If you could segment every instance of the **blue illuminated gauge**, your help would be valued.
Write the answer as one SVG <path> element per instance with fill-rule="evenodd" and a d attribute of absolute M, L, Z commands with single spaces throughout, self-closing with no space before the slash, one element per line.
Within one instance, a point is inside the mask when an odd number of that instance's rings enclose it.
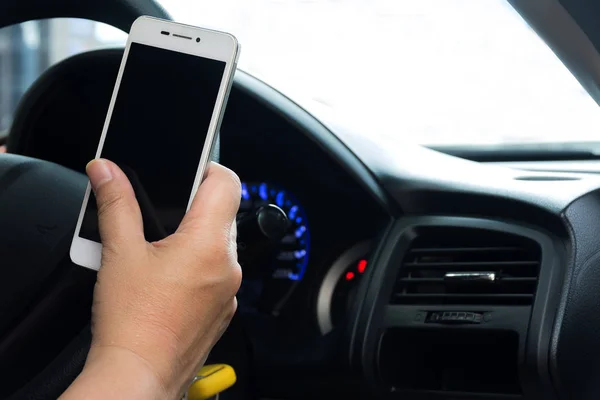
<path fill-rule="evenodd" d="M 293 195 L 281 188 L 269 183 L 253 182 L 242 182 L 242 196 L 240 208 L 240 212 L 248 212 L 267 204 L 275 204 L 285 211 L 290 222 L 287 234 L 283 237 L 279 251 L 274 261 L 273 279 L 297 281 L 301 280 L 305 273 L 309 258 L 310 234 L 305 211 Z"/>

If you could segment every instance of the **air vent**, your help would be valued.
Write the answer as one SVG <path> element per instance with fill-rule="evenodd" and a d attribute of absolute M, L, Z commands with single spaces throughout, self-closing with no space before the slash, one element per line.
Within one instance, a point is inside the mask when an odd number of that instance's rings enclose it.
<path fill-rule="evenodd" d="M 532 305 L 536 288 L 540 263 L 540 247 L 536 242 L 527 238 L 506 233 L 478 229 L 437 227 L 420 229 L 415 239 L 411 243 L 403 262 L 391 301 L 392 304 L 431 305 Z"/>

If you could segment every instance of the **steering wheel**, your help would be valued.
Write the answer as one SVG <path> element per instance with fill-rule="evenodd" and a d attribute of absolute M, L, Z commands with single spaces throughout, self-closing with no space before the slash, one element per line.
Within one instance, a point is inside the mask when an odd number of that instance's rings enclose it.
<path fill-rule="evenodd" d="M 70 384 L 83 368 L 91 340 L 89 323 L 92 295 L 97 273 L 71 264 L 68 252 L 87 182 L 84 174 L 48 161 L 27 157 L 28 138 L 21 122 L 38 117 L 28 113 L 27 102 L 35 101 L 26 95 L 17 112 L 8 143 L 9 151 L 22 154 L 3 154 L 0 158 L 0 375 L 3 383 L 0 387 L 0 398 L 17 399 L 56 399 Z M 103 22 L 127 32 L 137 16 L 148 15 L 168 19 L 168 14 L 152 0 L 109 0 L 101 2 L 83 2 L 76 0 L 6 0 L 0 3 L 0 27 L 38 19 L 66 17 L 86 19 Z M 218 151 L 213 154 L 213 159 L 218 159 Z M 79 149 L 68 149 L 75 152 Z"/>
<path fill-rule="evenodd" d="M 0 399 L 12 394 L 11 398 L 57 398 L 77 375 L 83 366 L 91 338 L 88 326 L 95 274 L 71 264 L 68 255 L 70 237 L 73 233 L 73 226 L 86 184 L 84 175 L 52 163 L 16 155 L 4 154 L 0 159 L 0 274 L 0 373 L 4 377 L 0 390 Z"/>

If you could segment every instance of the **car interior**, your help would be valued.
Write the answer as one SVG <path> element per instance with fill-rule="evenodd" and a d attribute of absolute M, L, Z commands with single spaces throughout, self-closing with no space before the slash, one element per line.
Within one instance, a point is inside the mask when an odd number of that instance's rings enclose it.
<path fill-rule="evenodd" d="M 281 92 L 248 73 L 237 70 L 213 159 L 236 171 L 242 182 L 241 213 L 271 203 L 283 208 L 289 220 L 288 233 L 267 257 L 248 259 L 243 266 L 245 277 L 238 295 L 239 308 L 229 328 L 210 355 L 209 362 L 231 364 L 239 380 L 219 397 L 223 399 L 599 399 L 600 391 L 600 160 L 593 144 L 577 142 L 567 149 L 533 143 L 503 147 L 425 146 L 359 131 L 341 121 L 308 111 Z M 0 399 L 56 399 L 83 368 L 90 342 L 90 310 L 96 273 L 72 264 L 68 252 L 86 185 L 85 164 L 94 157 L 123 52 L 123 47 L 82 52 L 53 65 L 42 74 L 20 99 L 9 129 L 0 140 L 8 152 L 0 155 Z M 511 5 L 554 52 L 592 98 L 600 102 L 600 4 L 592 0 L 509 0 Z M 152 0 L 115 0 L 100 2 L 5 0 L 0 3 L 0 28 L 40 19 L 70 17 L 102 22 L 126 32 L 141 14 L 170 19 L 168 12 Z M 177 154 L 165 154 L 164 163 L 177 162 Z M 148 137 L 159 147 L 162 137 Z"/>

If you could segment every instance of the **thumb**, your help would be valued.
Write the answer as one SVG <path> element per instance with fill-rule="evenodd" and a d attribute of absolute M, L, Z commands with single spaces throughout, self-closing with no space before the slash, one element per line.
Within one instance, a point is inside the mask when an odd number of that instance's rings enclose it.
<path fill-rule="evenodd" d="M 110 161 L 103 159 L 94 159 L 85 167 L 97 200 L 99 231 L 103 247 L 115 249 L 124 246 L 134 245 L 145 242 L 141 212 L 132 187 L 127 177 L 117 165 Z"/>

